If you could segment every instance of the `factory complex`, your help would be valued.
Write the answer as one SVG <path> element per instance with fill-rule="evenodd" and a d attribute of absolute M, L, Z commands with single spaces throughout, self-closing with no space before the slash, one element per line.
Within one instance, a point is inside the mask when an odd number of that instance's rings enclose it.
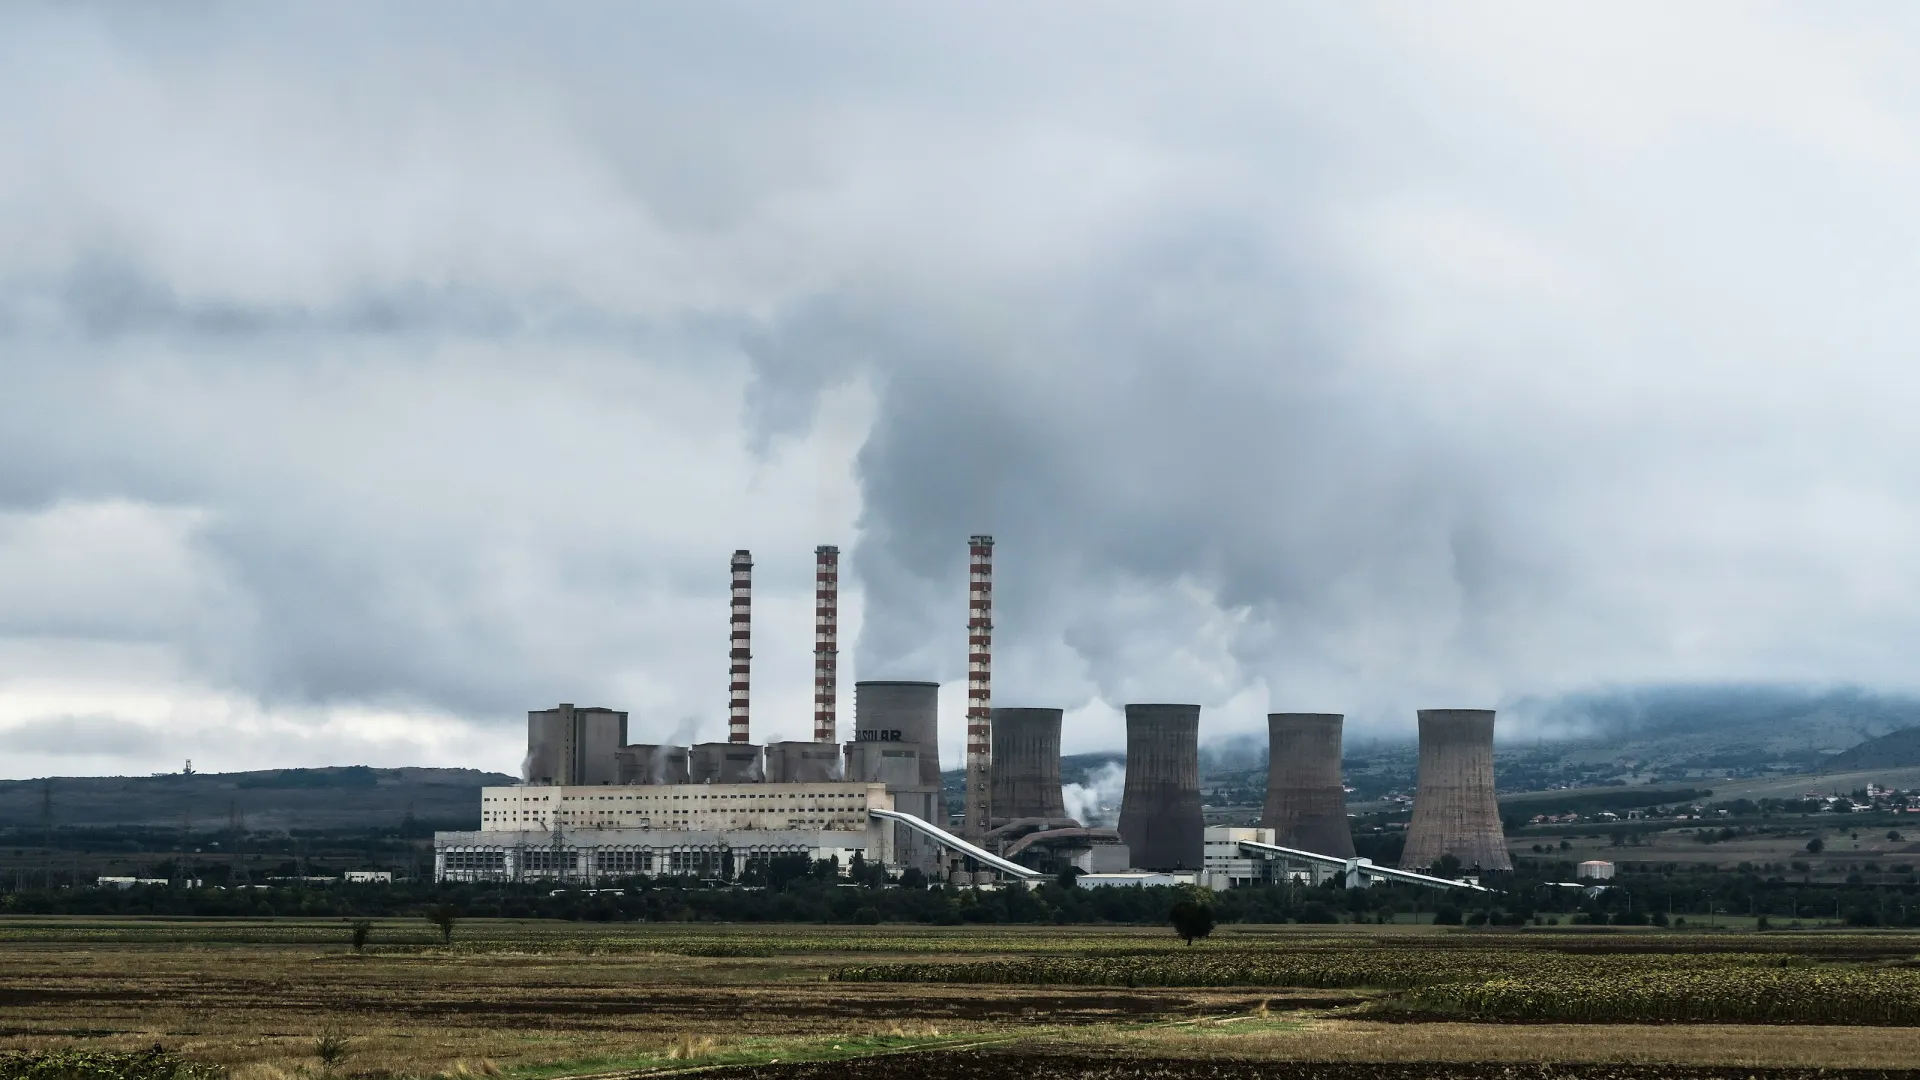
<path fill-rule="evenodd" d="M 629 742 L 627 712 L 568 704 L 529 713 L 525 783 L 482 789 L 479 830 L 435 833 L 436 880 L 598 883 L 646 874 L 737 881 L 774 858 L 835 862 L 844 873 L 862 865 L 964 885 L 1045 881 L 1073 870 L 1084 887 L 1193 883 L 1215 888 L 1338 877 L 1352 888 L 1392 879 L 1446 889 L 1479 886 L 1420 874 L 1449 855 L 1468 871 L 1511 870 L 1494 799 L 1491 710 L 1421 710 L 1418 790 L 1400 869 L 1381 868 L 1355 856 L 1341 779 L 1341 714 L 1271 713 L 1268 791 L 1258 828 L 1205 827 L 1198 766 L 1199 704 L 1126 704 L 1127 768 L 1118 829 L 1090 827 L 1066 814 L 1060 772 L 1062 709 L 992 706 L 992 537 L 972 536 L 968 543 L 966 786 L 960 822 L 952 827 L 941 796 L 937 682 L 878 680 L 855 683 L 853 740 L 838 741 L 837 678 L 838 548 L 816 548 L 813 740 L 754 744 L 750 737 L 752 556 L 742 549 L 731 557 L 728 741 L 684 746 Z"/>

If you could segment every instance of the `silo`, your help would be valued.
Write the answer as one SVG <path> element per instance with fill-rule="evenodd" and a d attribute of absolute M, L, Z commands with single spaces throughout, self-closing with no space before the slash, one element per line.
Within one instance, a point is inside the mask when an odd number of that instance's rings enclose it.
<path fill-rule="evenodd" d="M 1316 713 L 1269 713 L 1270 757 L 1264 812 L 1259 827 L 1274 829 L 1277 844 L 1340 858 L 1356 856 L 1346 812 L 1341 767 L 1343 715 Z"/>
<path fill-rule="evenodd" d="M 841 753 L 839 745 L 833 742 L 777 741 L 765 745 L 765 775 L 768 783 L 816 783 L 837 781 L 841 776 L 840 761 Z"/>
<path fill-rule="evenodd" d="M 672 745 L 633 744 L 620 748 L 616 755 L 619 765 L 618 783 L 625 785 L 672 784 L 686 784 L 689 776 L 688 748 Z"/>
<path fill-rule="evenodd" d="M 1451 709 L 1418 711 L 1419 745 L 1417 789 L 1405 847 L 1399 864 L 1406 869 L 1428 868 L 1445 855 L 1451 854 L 1468 870 L 1503 871 L 1512 869 L 1495 798 L 1492 752 L 1495 715 L 1494 710 Z"/>
<path fill-rule="evenodd" d="M 1132 861 L 1140 868 L 1155 870 L 1202 869 L 1204 821 L 1200 802 L 1197 753 L 1200 706 L 1189 704 L 1130 704 L 1125 707 L 1127 730 L 1126 778 L 1118 830 L 1132 852 Z"/>
<path fill-rule="evenodd" d="M 721 742 L 693 744 L 689 757 L 689 782 L 694 784 L 709 783 L 723 783 L 728 784 L 760 782 L 763 776 L 761 747 L 751 744 Z"/>
<path fill-rule="evenodd" d="M 902 742 L 918 744 L 924 747 L 920 759 L 922 785 L 938 790 L 941 783 L 938 755 L 938 683 L 922 681 L 864 681 L 855 683 L 855 742 Z"/>
<path fill-rule="evenodd" d="M 1024 818 L 1066 819 L 1060 772 L 1060 751 L 1063 710 L 1046 708 L 993 708 L 992 713 L 992 754 L 993 768 L 991 804 L 996 821 Z"/>

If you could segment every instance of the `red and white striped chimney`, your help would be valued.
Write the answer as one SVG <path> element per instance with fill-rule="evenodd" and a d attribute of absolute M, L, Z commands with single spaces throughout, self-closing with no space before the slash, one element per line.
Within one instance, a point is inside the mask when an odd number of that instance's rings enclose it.
<path fill-rule="evenodd" d="M 750 642 L 752 561 L 749 550 L 739 549 L 732 554 L 730 670 L 729 743 L 750 743 L 749 698 L 751 650 Z"/>
<path fill-rule="evenodd" d="M 814 701 L 814 742 L 837 743 L 837 606 L 839 551 L 837 546 L 824 545 L 816 547 L 816 603 Z"/>
<path fill-rule="evenodd" d="M 993 537 L 977 534 L 969 539 L 968 699 L 966 716 L 967 752 L 965 828 L 970 838 L 982 838 L 991 826 L 991 780 L 992 758 L 991 714 L 992 569 Z"/>

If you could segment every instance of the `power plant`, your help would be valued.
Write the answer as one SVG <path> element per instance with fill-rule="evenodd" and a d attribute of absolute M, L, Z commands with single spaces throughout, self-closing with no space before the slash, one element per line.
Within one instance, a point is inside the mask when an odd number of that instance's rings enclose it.
<path fill-rule="evenodd" d="M 855 683 L 852 739 L 838 742 L 839 548 L 815 547 L 811 740 L 776 740 L 763 746 L 752 741 L 752 554 L 736 549 L 730 559 L 726 741 L 676 745 L 630 742 L 627 712 L 568 704 L 530 712 L 523 784 L 482 789 L 481 829 L 435 833 L 436 880 L 592 882 L 643 873 L 731 878 L 776 855 L 869 864 L 969 886 L 1016 880 L 1032 884 L 1074 870 L 1085 887 L 1189 881 L 1219 888 L 1284 880 L 1344 879 L 1350 888 L 1390 879 L 1443 888 L 1479 887 L 1374 865 L 1355 856 L 1341 776 L 1341 714 L 1271 713 L 1268 788 L 1260 827 L 1206 826 L 1198 757 L 1199 704 L 1128 704 L 1125 787 L 1117 830 L 1069 818 L 1061 776 L 1062 709 L 992 705 L 993 537 L 977 533 L 967 541 L 965 783 L 954 833 L 943 796 L 939 743 L 939 683 L 923 680 L 862 680 Z M 1403 865 L 1424 868 L 1451 853 L 1467 868 L 1510 869 L 1492 793 L 1492 711 L 1422 710 L 1418 794 Z"/>
<path fill-rule="evenodd" d="M 1418 711 L 1419 739 L 1416 795 L 1401 862 L 1403 868 L 1430 868 L 1446 855 L 1453 855 L 1465 869 L 1485 871 L 1512 870 L 1495 797 L 1492 748 L 1495 714 L 1493 710 L 1443 709 Z"/>
<path fill-rule="evenodd" d="M 1353 857 L 1355 853 L 1345 807 L 1345 794 L 1341 768 L 1343 715 L 1323 713 L 1269 713 L 1269 759 L 1266 797 L 1260 827 L 1273 830 L 1277 844 L 1343 858 Z"/>
<path fill-rule="evenodd" d="M 1197 870 L 1202 867 L 1204 820 L 1199 789 L 1198 760 L 1199 704 L 1128 704 L 1125 708 L 1127 736 L 1127 771 L 1118 828 L 1137 866 L 1151 870 Z"/>

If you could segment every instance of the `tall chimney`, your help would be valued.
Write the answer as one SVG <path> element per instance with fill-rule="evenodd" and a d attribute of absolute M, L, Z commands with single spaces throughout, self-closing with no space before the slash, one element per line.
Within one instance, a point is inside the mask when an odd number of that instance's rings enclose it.
<path fill-rule="evenodd" d="M 1512 869 L 1495 796 L 1492 753 L 1495 714 L 1494 710 L 1447 709 L 1418 711 L 1419 739 L 1417 787 L 1414 806 L 1400 865 L 1410 869 L 1428 868 L 1445 855 L 1452 854 L 1466 870 L 1503 871 Z"/>
<path fill-rule="evenodd" d="M 1125 706 L 1127 734 L 1126 772 L 1119 832 L 1128 845 L 1134 866 L 1150 870 L 1201 870 L 1204 848 L 1204 819 L 1199 790 L 1197 738 L 1201 706 L 1193 704 L 1129 704 Z"/>
<path fill-rule="evenodd" d="M 729 743 L 750 743 L 749 698 L 751 649 L 750 644 L 752 558 L 748 550 L 741 549 L 733 553 L 731 563 L 731 610 Z"/>
<path fill-rule="evenodd" d="M 965 831 L 970 838 L 979 839 L 991 828 L 992 738 L 991 676 L 992 604 L 992 536 L 975 534 L 969 540 L 968 696 L 966 718 L 966 798 Z"/>
<path fill-rule="evenodd" d="M 1346 859 L 1356 855 L 1346 814 L 1341 768 L 1343 715 L 1339 714 L 1299 713 L 1269 713 L 1270 753 L 1266 799 L 1260 827 L 1275 829 L 1277 844 Z"/>
<path fill-rule="evenodd" d="M 816 547 L 816 603 L 814 697 L 814 742 L 837 743 L 837 603 L 839 550 L 837 546 L 824 545 Z"/>

